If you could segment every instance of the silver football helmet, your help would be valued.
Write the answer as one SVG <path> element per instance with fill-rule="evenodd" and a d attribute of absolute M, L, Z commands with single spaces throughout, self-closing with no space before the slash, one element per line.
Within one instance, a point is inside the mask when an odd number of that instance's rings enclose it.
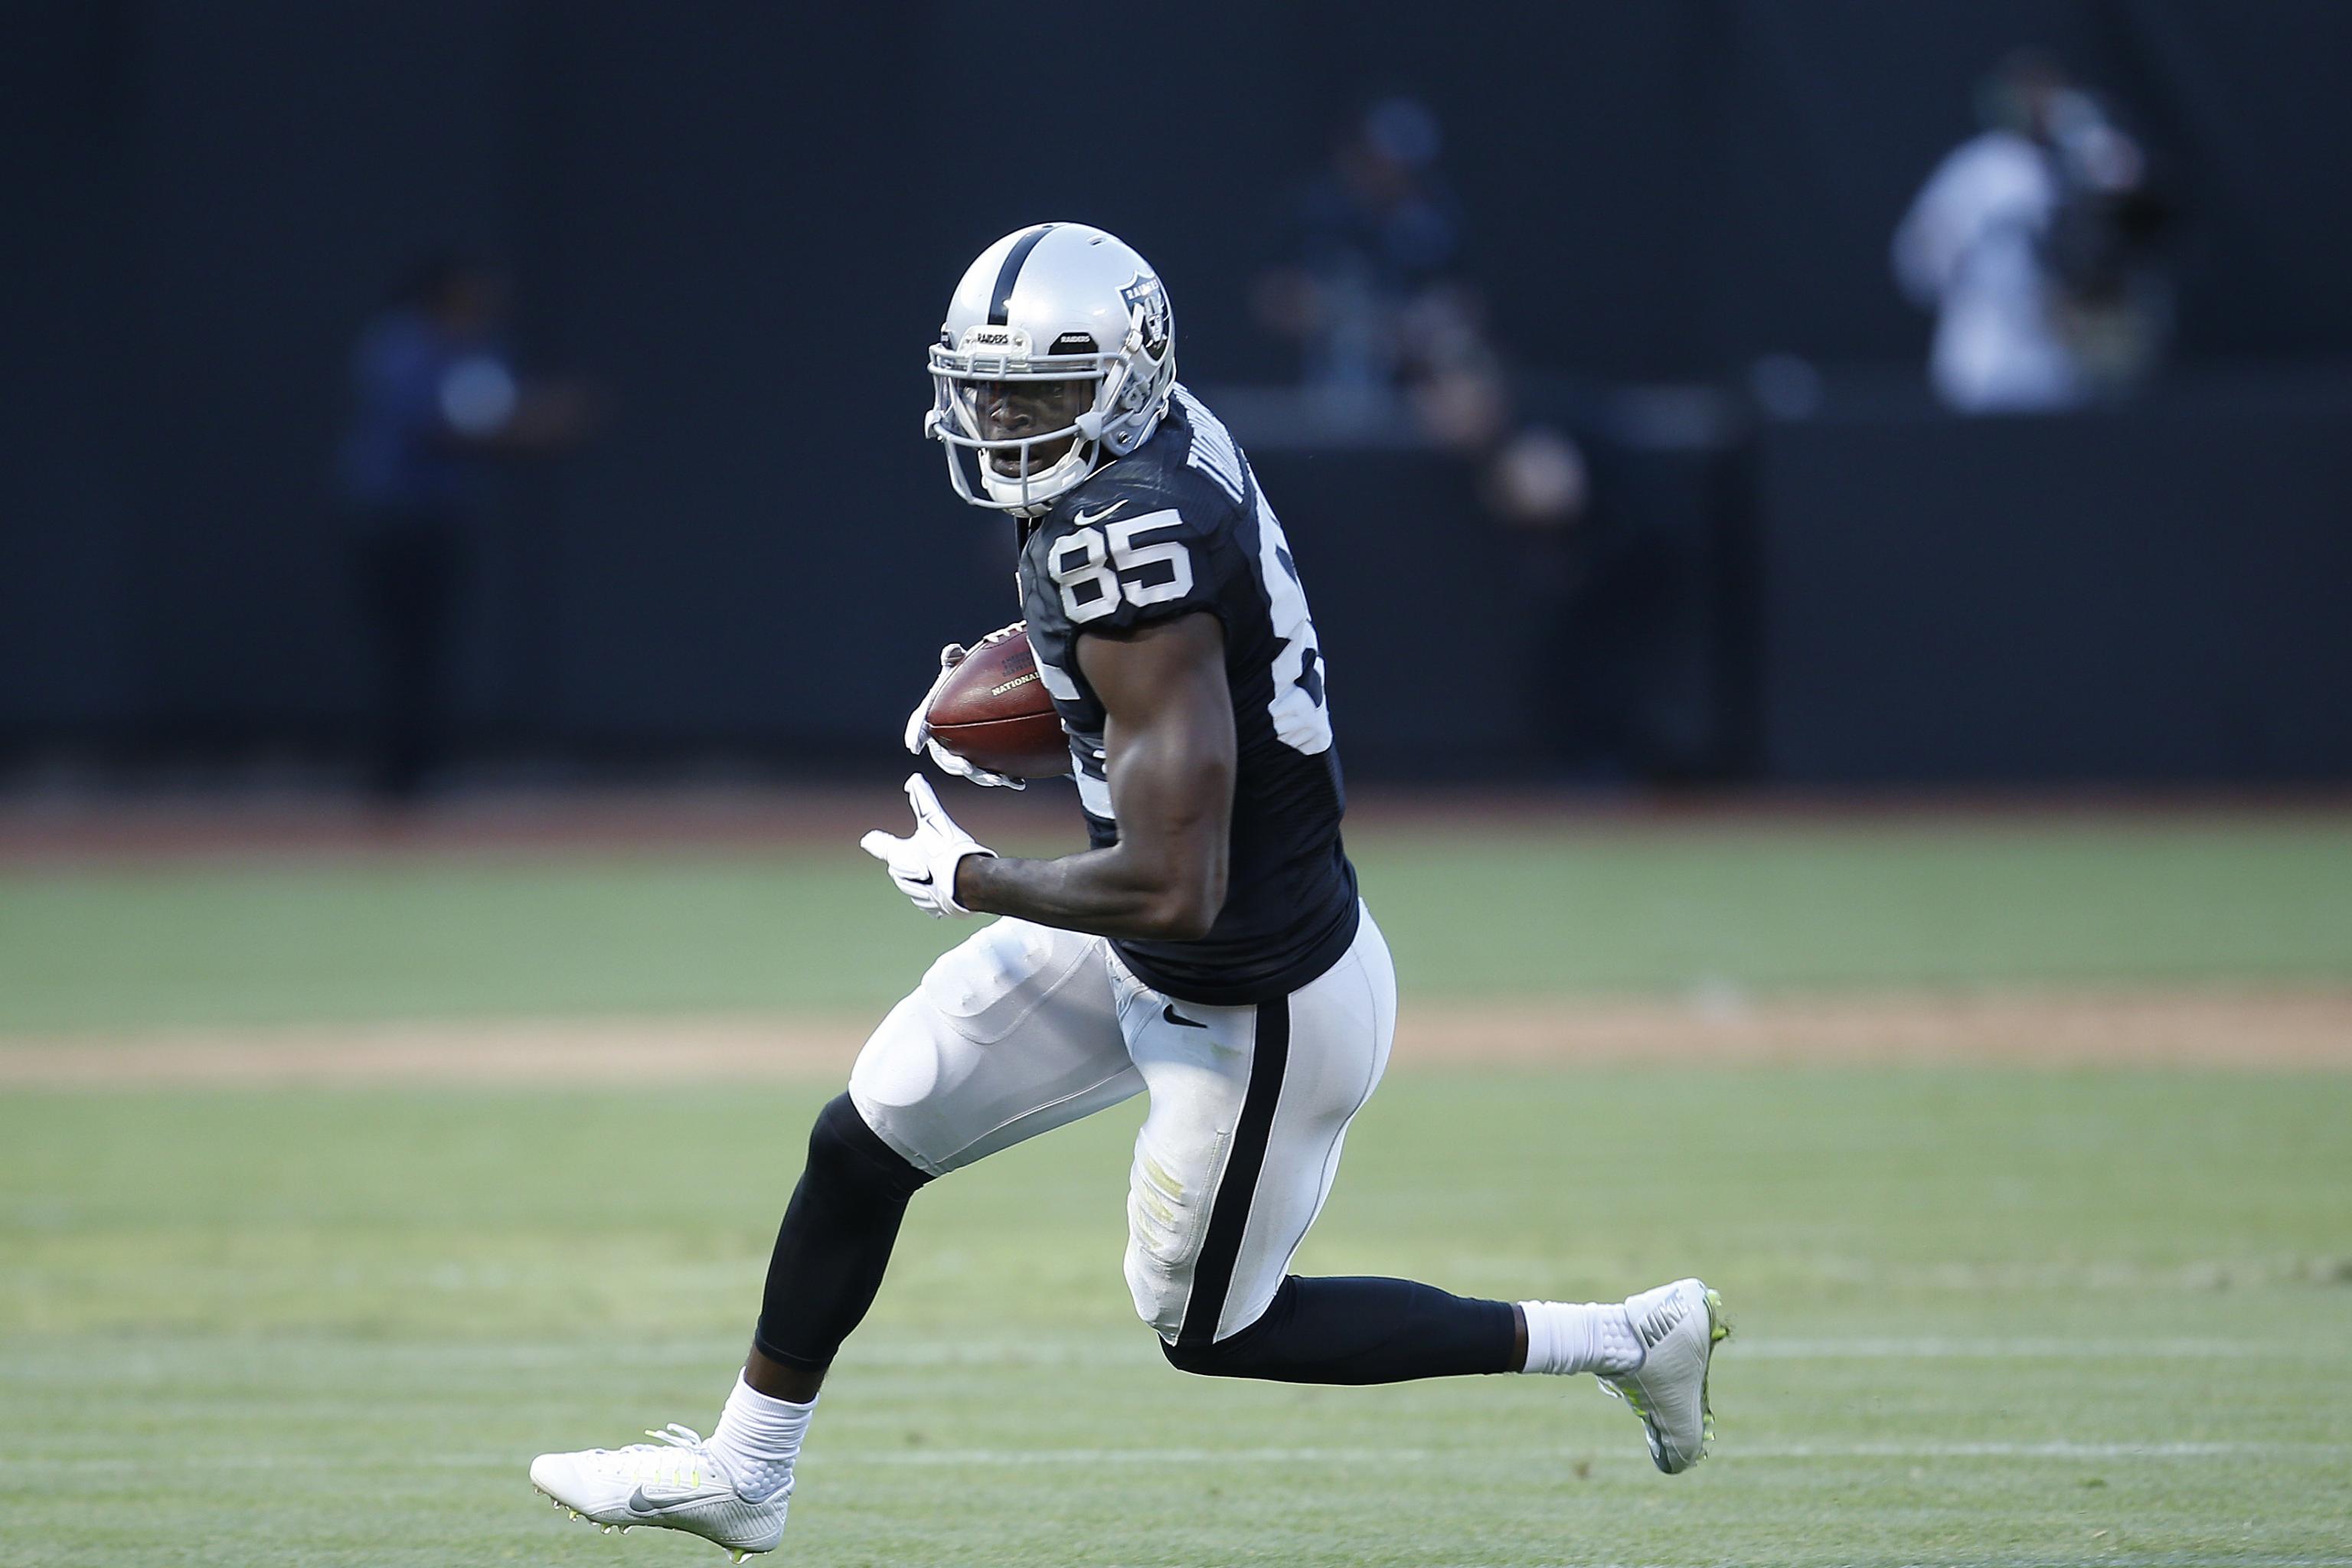
<path fill-rule="evenodd" d="M 1148 440 L 1165 413 L 1175 378 L 1172 317 L 1165 289 L 1149 263 L 1116 237 L 1082 224 L 1045 222 L 1008 234 L 983 251 L 959 282 L 929 362 L 936 395 L 924 430 L 943 444 L 952 488 L 968 503 L 1001 510 L 1034 513 L 1110 460 L 1129 454 Z"/>

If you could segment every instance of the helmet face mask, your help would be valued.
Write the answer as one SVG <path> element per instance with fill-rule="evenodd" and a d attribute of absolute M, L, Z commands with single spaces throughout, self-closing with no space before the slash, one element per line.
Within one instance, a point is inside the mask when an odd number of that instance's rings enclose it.
<path fill-rule="evenodd" d="M 1174 380 L 1172 326 L 1164 291 L 1142 258 L 1108 234 L 1076 224 L 1048 224 L 1009 234 L 981 255 L 959 287 L 929 361 L 935 394 L 925 433 L 943 443 L 952 488 L 964 501 L 992 510 L 1034 513 L 1110 460 L 1132 451 L 1151 435 L 1165 410 Z"/>
<path fill-rule="evenodd" d="M 1098 374 L 1046 380 L 966 380 L 952 376 L 958 424 L 969 434 L 985 444 L 984 458 L 992 473 L 1016 478 L 1025 467 L 1051 466 L 1068 454 L 1079 437 L 1078 418 L 1094 408 L 1102 379 Z"/>
<path fill-rule="evenodd" d="M 965 399 L 979 437 L 989 441 L 1027 440 L 1036 437 L 1040 431 L 1075 430 L 1077 416 L 1092 408 L 1099 379 L 1074 377 L 1045 381 L 979 381 L 961 384 L 959 395 Z"/>

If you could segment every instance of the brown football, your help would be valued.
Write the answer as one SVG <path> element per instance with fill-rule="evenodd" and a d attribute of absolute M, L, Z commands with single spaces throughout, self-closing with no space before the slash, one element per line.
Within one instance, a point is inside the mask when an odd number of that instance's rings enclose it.
<path fill-rule="evenodd" d="M 1024 629 L 1017 624 L 984 637 L 953 671 L 933 700 L 927 717 L 933 736 L 942 746 L 982 769 L 1020 778 L 1058 777 L 1070 770 L 1070 756 L 1065 733 L 1041 680 Z"/>

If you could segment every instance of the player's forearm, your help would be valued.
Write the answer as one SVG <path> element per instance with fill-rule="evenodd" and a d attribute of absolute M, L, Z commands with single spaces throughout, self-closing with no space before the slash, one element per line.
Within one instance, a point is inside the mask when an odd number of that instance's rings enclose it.
<path fill-rule="evenodd" d="M 1207 934 L 1223 906 L 1227 884 L 1237 741 L 1223 658 L 1222 623 L 1203 613 L 1146 627 L 1124 639 L 1087 637 L 1078 643 L 1078 664 L 1105 704 L 1106 786 L 1119 831 L 1116 844 L 1050 861 L 967 856 L 956 868 L 954 899 L 960 907 L 1118 939 L 1192 941 Z"/>
<path fill-rule="evenodd" d="M 1223 901 L 1223 876 L 1222 867 L 1151 861 L 1126 843 L 1068 857 L 1045 860 L 979 856 L 966 857 L 958 868 L 955 897 L 964 908 L 1113 938 L 1141 940 L 1193 940 L 1208 932 Z"/>
<path fill-rule="evenodd" d="M 1229 705 L 1164 700 L 1147 721 L 1122 722 L 1114 710 L 1108 731 L 1108 788 L 1120 828 L 1119 840 L 1107 847 L 1050 860 L 966 858 L 958 868 L 958 901 L 965 907 L 1115 938 L 1164 941 L 1196 940 L 1212 927 L 1225 898 L 1234 769 L 1233 731 Z M 1202 686 L 1217 698 L 1223 696 L 1222 668 Z"/>

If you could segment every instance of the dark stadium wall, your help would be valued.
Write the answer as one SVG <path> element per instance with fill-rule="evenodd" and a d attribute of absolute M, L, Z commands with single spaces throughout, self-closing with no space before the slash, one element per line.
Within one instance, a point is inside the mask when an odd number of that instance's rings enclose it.
<path fill-rule="evenodd" d="M 1892 419 L 1868 411 L 1766 426 L 1757 446 L 1764 771 L 1770 777 L 1855 784 L 2137 779 L 2233 783 L 2352 778 L 2352 468 L 2343 443 L 2352 426 L 2352 379 L 2317 384 L 2210 379 L 2164 391 L 2130 408 L 2045 419 Z"/>
<path fill-rule="evenodd" d="M 361 700 L 360 638 L 325 480 L 352 336 L 389 279 L 420 249 L 455 242 L 496 249 L 514 268 L 526 362 L 603 377 L 619 399 L 604 438 L 558 467 L 515 476 L 472 580 L 460 680 L 472 731 L 486 744 L 580 752 L 872 753 L 887 744 L 939 641 L 1010 618 L 1002 524 L 955 503 L 919 429 L 921 345 L 962 260 L 1007 226 L 1040 216 L 1083 217 L 1127 234 L 1171 279 L 1189 375 L 1209 384 L 1276 379 L 1286 359 L 1250 322 L 1248 279 L 1284 253 L 1294 201 L 1340 116 L 1378 91 L 1415 91 L 1443 116 L 1475 274 L 1529 374 L 1734 385 L 1760 352 L 1890 369 L 1917 363 L 1927 329 L 1885 280 L 1887 234 L 1927 168 L 1970 129 L 1969 84 L 2015 43 L 2042 41 L 2126 105 L 2179 182 L 2190 218 L 2179 300 L 2184 363 L 2305 369 L 2352 362 L 2352 109 L 2331 73 L 2352 51 L 2352 5 L 2218 7 L 2186 0 L 1960 0 L 1896 6 L 1706 0 L 1518 7 L 1194 5 L 1180 25 L 1108 22 L 1099 8 L 1044 3 L 987 18 L 951 4 L 828 8 L 418 0 L 394 8 L 38 0 L 19 8 L 5 63 L 13 193 L 5 321 L 12 418 L 0 432 L 0 748 L 18 755 L 61 742 L 132 756 L 337 742 Z M 1266 466 L 1337 647 L 1351 750 L 1403 770 L 1456 732 L 1462 755 L 1539 765 L 1521 643 L 1496 634 L 1480 563 L 1508 558 L 1458 474 L 1407 458 L 1383 485 L 1314 455 Z M 1934 742 L 1876 744 L 1878 707 L 1847 700 L 1837 652 L 1777 627 L 1757 723 L 1803 722 L 1744 754 L 1777 777 L 1949 778 L 1963 753 L 1981 776 L 2343 776 L 2342 749 L 2167 750 L 2118 713 L 2107 744 L 2016 745 L 1990 697 Z M 1860 620 L 1945 591 L 1948 533 L 1881 529 L 1866 557 L 1836 554 L 1802 453 L 1828 431 L 1769 434 L 1748 516 L 1772 574 L 1824 563 L 1801 607 Z M 1972 500 L 2042 542 L 2053 582 L 2082 582 L 2128 531 L 2074 500 L 2132 451 L 2055 437 L 2026 445 L 2053 479 Z M 2307 559 L 2341 475 L 2315 458 L 2248 540 L 2256 579 Z M 2210 476 L 2271 455 L 2259 421 L 2175 432 Z M 1406 667 L 1381 640 L 1446 618 L 1475 626 L 1451 669 Z M 2223 484 L 2132 488 L 2175 531 Z M 2162 637 L 2166 586 L 2144 584 L 2150 613 L 2106 615 L 2098 637 Z M 1413 591 L 1386 564 L 1409 552 L 1442 559 L 1443 595 Z M 2054 650 L 2081 606 L 2054 590 L 2029 604 Z M 2277 668 L 2338 650 L 2322 637 L 2277 647 Z M 1922 443 L 1973 441 L 1924 413 Z M 2341 431 L 2324 400 L 2296 428 Z M 1756 611 L 1784 607 L 1768 574 Z"/>

